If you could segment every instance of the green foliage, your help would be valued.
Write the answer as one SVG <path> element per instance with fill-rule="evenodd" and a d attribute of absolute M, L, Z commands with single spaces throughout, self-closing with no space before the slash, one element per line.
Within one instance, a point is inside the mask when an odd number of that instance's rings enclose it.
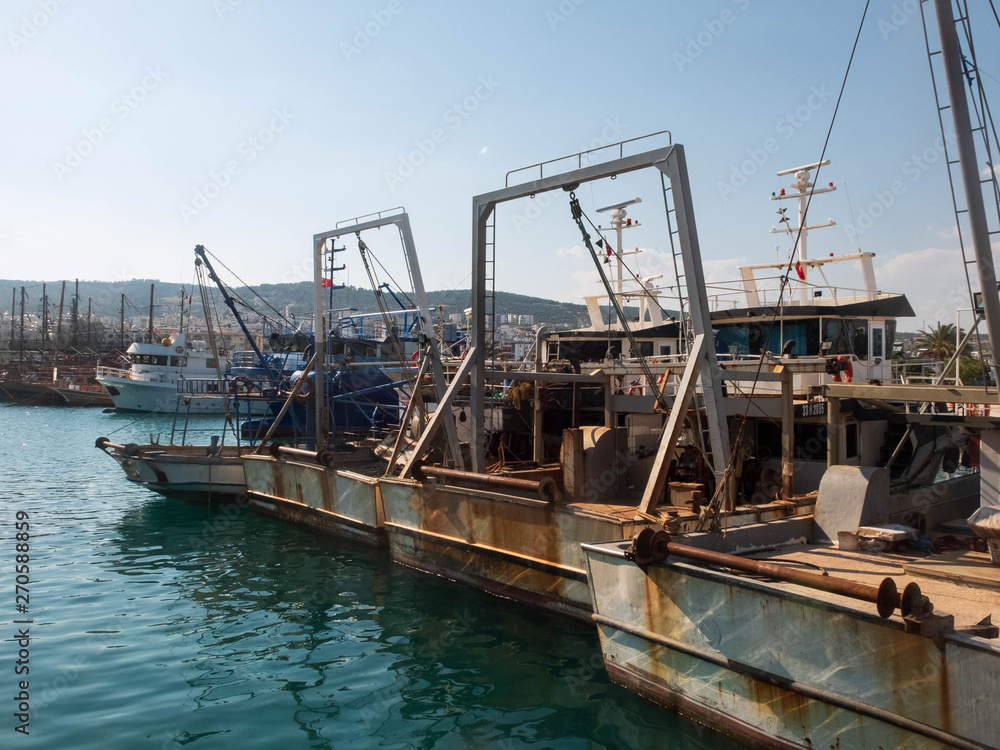
<path fill-rule="evenodd" d="M 947 360 L 956 350 L 956 326 L 952 324 L 939 322 L 934 328 L 919 332 L 915 342 L 916 348 L 925 350 L 926 356 L 943 360 Z"/>
<path fill-rule="evenodd" d="M 981 361 L 972 357 L 963 356 L 960 360 L 959 367 L 959 373 L 962 383 L 966 385 L 975 385 L 982 384 L 986 375 L 985 367 Z"/>

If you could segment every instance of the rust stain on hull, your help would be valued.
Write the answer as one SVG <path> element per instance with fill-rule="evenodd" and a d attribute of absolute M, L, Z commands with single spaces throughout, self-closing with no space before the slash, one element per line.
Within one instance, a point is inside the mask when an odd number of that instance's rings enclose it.
<path fill-rule="evenodd" d="M 306 527 L 324 533 L 377 547 L 386 547 L 388 543 L 384 528 L 370 527 L 335 514 L 282 498 L 266 497 L 255 494 L 250 494 L 250 506 L 254 511 L 264 516 Z"/>
<path fill-rule="evenodd" d="M 581 543 L 621 538 L 630 522 L 614 515 L 575 511 L 538 500 L 466 488 L 445 487 L 431 483 L 380 482 L 380 487 L 392 554 L 396 561 L 495 593 L 576 617 L 587 618 L 592 610 Z"/>

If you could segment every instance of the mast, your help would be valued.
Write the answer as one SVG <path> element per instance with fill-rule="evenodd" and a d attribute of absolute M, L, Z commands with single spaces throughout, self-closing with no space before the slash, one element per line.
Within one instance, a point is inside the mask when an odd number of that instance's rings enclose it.
<path fill-rule="evenodd" d="M 24 353 L 24 313 L 26 293 L 24 285 L 21 288 L 20 311 L 20 363 L 20 368 L 23 375 Z"/>
<path fill-rule="evenodd" d="M 798 227 L 791 227 L 785 213 L 785 209 L 779 209 L 780 222 L 786 226 L 771 229 L 771 233 L 786 233 L 798 239 L 794 249 L 796 260 L 796 270 L 801 280 L 798 286 L 800 305 L 809 304 L 808 267 L 807 237 L 810 230 L 836 225 L 833 221 L 809 226 L 805 224 L 810 195 L 832 192 L 836 189 L 831 182 L 828 187 L 816 189 L 810 179 L 810 172 L 830 164 L 829 159 L 824 161 L 777 172 L 778 177 L 794 174 L 796 180 L 790 187 L 797 192 L 786 195 L 783 188 L 778 195 L 772 194 L 771 200 L 782 200 L 797 198 L 798 206 Z"/>
<path fill-rule="evenodd" d="M 58 350 L 61 346 L 61 331 L 65 292 L 66 282 L 63 280 L 61 290 L 59 308 L 59 312 L 57 326 L 56 349 Z"/>
<path fill-rule="evenodd" d="M 126 296 L 123 292 L 121 295 L 120 322 L 120 348 L 124 350 L 124 312 Z"/>
<path fill-rule="evenodd" d="M 75 284 L 71 307 L 71 323 L 70 346 L 75 348 L 78 344 L 79 324 L 79 280 L 75 279 Z"/>
<path fill-rule="evenodd" d="M 9 348 L 13 351 L 15 339 L 15 323 L 16 309 L 17 291 L 15 286 L 12 290 L 11 324 L 10 339 L 10 344 Z"/>
<path fill-rule="evenodd" d="M 624 266 L 623 256 L 624 256 L 622 241 L 623 228 L 627 227 L 631 228 L 639 226 L 638 221 L 634 222 L 630 219 L 626 221 L 626 207 L 643 202 L 640 197 L 602 208 L 597 209 L 597 213 L 611 212 L 611 219 L 610 223 L 616 234 L 616 294 L 620 305 L 624 307 L 624 288 L 623 284 Z M 619 325 L 624 327 L 628 323 L 618 320 Z M 638 250 L 628 254 L 636 254 Z"/>
<path fill-rule="evenodd" d="M 88 297 L 87 324 L 87 346 L 89 347 L 91 343 L 91 328 L 92 302 L 92 298 Z"/>
<path fill-rule="evenodd" d="M 196 259 L 196 265 L 204 265 L 211 280 L 215 283 L 223 297 L 224 302 L 234 316 L 256 357 L 271 379 L 278 380 L 280 375 L 276 369 L 268 363 L 267 359 L 258 346 L 254 338 L 236 307 L 235 301 L 216 274 L 213 267 L 207 257 L 207 252 L 203 245 L 197 245 L 195 249 Z"/>
<path fill-rule="evenodd" d="M 148 327 L 148 342 L 152 344 L 153 338 L 153 320 L 154 298 L 154 291 L 155 285 L 151 283 L 150 293 Z"/>
<path fill-rule="evenodd" d="M 45 349 L 48 342 L 48 317 L 47 313 L 48 301 L 46 289 L 47 285 L 43 283 L 42 310 L 42 348 Z"/>
<path fill-rule="evenodd" d="M 950 0 L 935 0 L 934 4 L 941 45 L 941 56 L 948 89 L 963 187 L 966 198 L 968 216 L 992 358 L 991 368 L 996 379 L 1000 363 L 1000 297 L 998 293 L 996 272 L 989 240 L 989 233 L 977 162 L 967 98 L 963 85 L 962 58 Z"/>
<path fill-rule="evenodd" d="M 185 287 L 182 286 L 180 296 L 180 317 L 178 329 L 178 333 L 183 333 L 184 315 L 185 309 L 184 305 L 185 301 L 185 296 L 186 292 Z"/>

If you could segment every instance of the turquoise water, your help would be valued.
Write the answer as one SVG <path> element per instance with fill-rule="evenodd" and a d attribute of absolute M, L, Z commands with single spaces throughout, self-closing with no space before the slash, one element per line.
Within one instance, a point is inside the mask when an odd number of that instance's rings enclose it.
<path fill-rule="evenodd" d="M 169 418 L 106 414 L 99 410 L 0 405 L 0 448 L 6 467 L 0 525 L 0 748 L 508 748 L 716 748 L 736 745 L 611 685 L 602 668 L 597 633 L 591 628 L 396 565 L 384 554 L 260 517 L 242 507 L 212 508 L 166 499 L 127 482 L 116 463 L 93 447 L 96 436 L 109 436 L 116 442 L 148 442 L 150 432 L 169 437 Z M 16 522 L 19 511 L 29 515 L 30 599 L 25 615 L 15 612 Z M 29 735 L 16 731 L 18 680 L 29 680 Z M 15 675 L 21 646 L 12 639 L 25 626 L 29 631 L 27 675 Z"/>

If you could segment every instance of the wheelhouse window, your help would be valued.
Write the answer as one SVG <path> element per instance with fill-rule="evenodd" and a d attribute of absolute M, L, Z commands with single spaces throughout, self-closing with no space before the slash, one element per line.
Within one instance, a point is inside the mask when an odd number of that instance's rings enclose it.
<path fill-rule="evenodd" d="M 131 356 L 131 360 L 134 365 L 146 365 L 167 366 L 168 362 L 168 357 L 165 355 L 156 355 L 138 354 Z"/>
<path fill-rule="evenodd" d="M 829 318 L 824 320 L 823 330 L 824 334 L 823 339 L 832 343 L 832 347 L 829 353 L 835 355 L 855 355 L 859 360 L 867 361 L 869 340 L 868 320 L 862 319 L 835 319 Z"/>
<path fill-rule="evenodd" d="M 793 353 L 797 356 L 809 356 L 818 354 L 820 346 L 820 325 L 818 319 L 788 321 L 745 322 L 730 324 L 717 323 L 716 335 L 716 351 L 727 352 L 734 346 L 738 355 L 759 355 L 766 351 L 777 353 L 781 352 L 785 343 L 790 340 L 795 342 Z"/>
<path fill-rule="evenodd" d="M 653 342 L 649 341 L 638 341 L 638 351 L 633 350 L 632 355 L 633 357 L 638 356 L 645 358 L 651 357 L 653 354 Z"/>

